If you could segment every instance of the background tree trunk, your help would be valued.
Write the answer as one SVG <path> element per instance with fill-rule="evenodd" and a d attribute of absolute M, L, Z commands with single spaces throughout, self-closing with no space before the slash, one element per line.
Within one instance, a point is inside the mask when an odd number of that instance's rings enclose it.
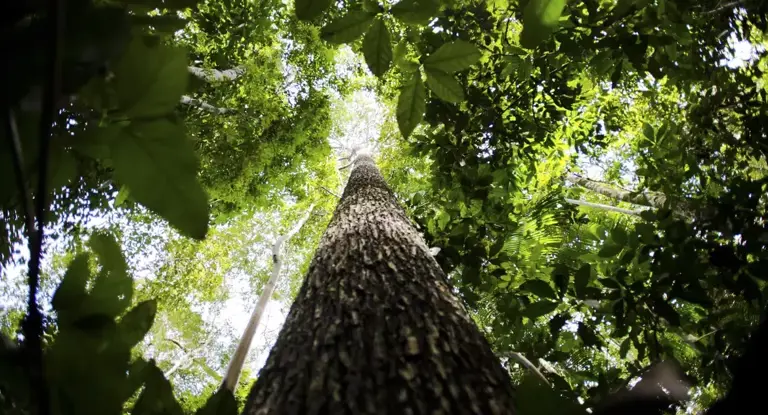
<path fill-rule="evenodd" d="M 304 282 L 267 361 L 250 393 L 244 414 L 514 414 L 513 400 L 514 390 L 508 375 L 486 341 L 451 290 L 445 276 L 390 191 L 371 158 L 359 156 L 334 216 L 321 241 Z"/>

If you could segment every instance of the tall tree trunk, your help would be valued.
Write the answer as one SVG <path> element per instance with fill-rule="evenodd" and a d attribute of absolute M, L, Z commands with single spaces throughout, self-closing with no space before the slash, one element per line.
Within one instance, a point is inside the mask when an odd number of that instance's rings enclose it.
<path fill-rule="evenodd" d="M 241 339 L 227 369 L 222 386 L 227 389 L 234 392 L 254 335 L 258 327 L 269 300 L 273 295 L 280 277 L 280 273 L 282 265 L 282 259 L 280 252 L 283 244 L 287 241 L 300 230 L 309 218 L 314 208 L 314 203 L 307 208 L 305 213 L 294 226 L 285 234 L 278 237 L 272 247 L 272 258 L 273 266 L 271 275 L 262 292 L 258 299 L 257 304 L 251 316 Z"/>
<path fill-rule="evenodd" d="M 249 415 L 284 414 L 514 414 L 513 400 L 514 390 L 509 378 L 484 338 L 452 291 L 443 272 L 429 253 L 426 244 L 405 215 L 370 157 L 359 155 L 335 213 L 318 247 L 304 282 L 268 359 L 249 395 L 244 413 Z"/>

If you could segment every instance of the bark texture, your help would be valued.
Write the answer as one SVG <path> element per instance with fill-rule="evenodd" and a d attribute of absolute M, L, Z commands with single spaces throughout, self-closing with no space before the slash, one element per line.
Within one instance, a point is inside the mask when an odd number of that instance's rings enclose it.
<path fill-rule="evenodd" d="M 452 292 L 441 269 L 395 199 L 370 157 L 362 156 L 357 160 L 340 202 L 315 254 L 304 282 L 268 359 L 249 395 L 244 412 L 249 415 L 284 414 L 514 414 L 513 399 L 514 391 L 508 376 L 482 335 Z"/>

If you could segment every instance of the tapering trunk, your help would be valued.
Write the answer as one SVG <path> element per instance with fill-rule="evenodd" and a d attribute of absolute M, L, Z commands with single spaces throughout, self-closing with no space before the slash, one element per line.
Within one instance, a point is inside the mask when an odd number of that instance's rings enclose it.
<path fill-rule="evenodd" d="M 484 338 L 453 293 L 444 275 L 419 234 L 411 225 L 372 160 L 366 156 L 359 156 L 334 216 L 321 241 L 304 282 L 267 361 L 250 393 L 244 413 L 249 415 L 278 414 L 514 414 L 513 400 L 514 390 L 509 378 Z"/>

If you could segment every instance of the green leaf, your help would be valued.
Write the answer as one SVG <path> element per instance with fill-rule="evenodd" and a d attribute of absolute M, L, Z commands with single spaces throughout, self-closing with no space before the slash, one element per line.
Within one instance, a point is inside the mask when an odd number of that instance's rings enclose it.
<path fill-rule="evenodd" d="M 523 29 L 520 38 L 520 42 L 523 47 L 530 49 L 535 48 L 538 44 L 547 39 L 558 25 L 560 17 L 565 6 L 567 0 L 530 0 L 523 11 Z"/>
<path fill-rule="evenodd" d="M 369 27 L 374 18 L 373 14 L 363 11 L 351 11 L 345 15 L 329 23 L 321 29 L 321 37 L 325 40 L 334 43 L 339 44 L 352 42 L 364 34 Z"/>
<path fill-rule="evenodd" d="M 373 13 L 378 13 L 382 11 L 382 8 L 379 3 L 375 0 L 364 0 L 363 3 L 363 10 Z"/>
<path fill-rule="evenodd" d="M 373 74 L 380 77 L 389 69 L 393 55 L 389 32 L 386 25 L 380 17 L 373 22 L 365 36 L 362 47 L 366 63 Z"/>
<path fill-rule="evenodd" d="M 401 0 L 390 9 L 391 15 L 405 23 L 419 25 L 427 24 L 433 16 L 437 13 L 439 6 L 439 2 L 435 0 Z"/>
<path fill-rule="evenodd" d="M 516 45 L 505 43 L 504 46 L 504 51 L 509 54 L 518 55 L 527 55 L 528 51 Z"/>
<path fill-rule="evenodd" d="M 150 361 L 142 371 L 145 379 L 146 385 L 142 392 L 137 399 L 131 412 L 132 415 L 183 415 L 183 411 L 173 395 L 173 390 L 171 385 L 165 377 L 162 371 L 155 365 L 154 361 Z"/>
<path fill-rule="evenodd" d="M 480 269 L 475 266 L 465 266 L 462 272 L 462 280 L 465 284 L 476 285 L 480 285 L 481 281 L 480 274 Z"/>
<path fill-rule="evenodd" d="M 396 111 L 396 116 L 399 129 L 404 138 L 408 138 L 417 125 L 422 121 L 426 107 L 426 95 L 420 72 L 417 71 L 412 74 L 410 79 L 404 83 L 401 88 Z"/>
<path fill-rule="evenodd" d="M 638 236 L 641 242 L 645 244 L 653 244 L 656 242 L 655 233 L 655 229 L 653 225 L 646 223 L 636 223 L 635 227 Z"/>
<path fill-rule="evenodd" d="M 626 245 L 628 241 L 628 237 L 626 232 L 623 228 L 617 227 L 611 230 L 611 239 L 618 245 L 622 247 Z"/>
<path fill-rule="evenodd" d="M 133 282 L 128 272 L 128 267 L 119 246 L 112 236 L 102 233 L 94 233 L 89 240 L 89 245 L 98 258 L 101 270 L 94 282 L 86 302 L 82 309 L 83 313 L 92 314 L 101 314 L 114 318 L 127 309 L 131 302 L 133 291 Z"/>
<path fill-rule="evenodd" d="M 130 193 L 129 189 L 125 186 L 121 186 L 121 187 L 115 199 L 114 205 L 117 207 L 121 206 L 127 199 L 129 197 Z"/>
<path fill-rule="evenodd" d="M 61 282 L 55 292 L 51 303 L 53 308 L 61 318 L 63 314 L 77 308 L 86 296 L 86 285 L 91 276 L 88 264 L 89 258 L 89 254 L 79 254 L 71 261 Z"/>
<path fill-rule="evenodd" d="M 426 69 L 427 84 L 432 91 L 441 99 L 448 102 L 458 103 L 464 100 L 464 93 L 462 87 L 452 75 L 444 72 L 428 69 Z"/>
<path fill-rule="evenodd" d="M 237 415 L 237 403 L 231 391 L 225 388 L 220 388 L 216 393 L 211 396 L 201 408 L 196 411 L 195 415 Z"/>
<path fill-rule="evenodd" d="M 613 257 L 619 254 L 622 250 L 622 246 L 608 243 L 610 244 L 606 244 L 599 250 L 598 255 L 603 258 L 608 258 Z"/>
<path fill-rule="evenodd" d="M 584 264 L 579 268 L 575 274 L 574 281 L 574 287 L 576 294 L 577 298 L 584 299 L 586 294 L 586 289 L 589 282 L 591 278 L 591 264 Z"/>
<path fill-rule="evenodd" d="M 120 110 L 128 117 L 154 117 L 172 113 L 186 90 L 188 81 L 188 63 L 184 49 L 168 46 L 160 42 L 150 44 L 141 36 L 135 36 L 114 71 L 114 88 Z"/>
<path fill-rule="evenodd" d="M 551 415 L 555 414 L 574 415 L 586 415 L 584 408 L 575 401 L 567 398 L 561 395 L 551 387 L 545 384 L 535 375 L 530 373 L 525 375 L 521 383 L 517 386 L 516 391 L 517 414 L 522 415 Z"/>
<path fill-rule="evenodd" d="M 569 284 L 570 274 L 570 270 L 566 265 L 562 264 L 557 264 L 554 268 L 551 275 L 561 297 L 566 293 Z"/>
<path fill-rule="evenodd" d="M 122 345 L 130 349 L 141 341 L 152 326 L 157 310 L 156 300 L 148 300 L 140 303 L 122 317 L 118 326 L 118 331 Z"/>
<path fill-rule="evenodd" d="M 644 121 L 642 129 L 643 131 L 643 135 L 649 140 L 653 142 L 655 141 L 655 131 L 653 127 L 649 123 L 645 122 Z"/>
<path fill-rule="evenodd" d="M 208 203 L 206 194 L 196 177 L 197 161 L 193 148 L 184 131 L 183 127 L 166 119 L 159 119 L 140 123 L 133 123 L 124 130 L 123 135 L 110 144 L 116 179 L 130 189 L 133 199 L 160 215 L 186 235 L 198 239 L 204 238 L 208 228 Z"/>
<path fill-rule="evenodd" d="M 540 300 L 542 301 L 535 302 L 528 305 L 522 313 L 526 317 L 533 319 L 549 313 L 555 310 L 559 304 L 555 302 L 547 300 Z"/>
<path fill-rule="evenodd" d="M 508 78 L 510 75 L 518 73 L 520 67 L 523 63 L 523 59 L 519 56 L 509 56 L 504 59 L 508 62 L 506 66 L 502 69 L 501 76 L 503 78 Z"/>
<path fill-rule="evenodd" d="M 441 211 L 437 217 L 438 225 L 438 226 L 441 231 L 444 230 L 447 225 L 450 221 L 451 217 L 449 213 L 445 211 Z"/>
<path fill-rule="evenodd" d="M 481 56 L 479 49 L 474 45 L 465 41 L 458 40 L 444 44 L 438 49 L 424 60 L 424 64 L 425 68 L 450 73 L 464 70 L 468 68 L 479 60 Z"/>
<path fill-rule="evenodd" d="M 524 291 L 529 292 L 543 298 L 547 298 L 556 299 L 557 296 L 554 290 L 549 284 L 542 280 L 536 279 L 525 281 L 519 288 Z"/>
<path fill-rule="evenodd" d="M 632 340 L 628 337 L 621 343 L 620 347 L 619 354 L 622 359 L 625 359 L 629 351 L 630 345 Z"/>
<path fill-rule="evenodd" d="M 589 347 L 594 346 L 598 346 L 602 343 L 599 338 L 592 329 L 582 322 L 581 321 L 578 325 L 577 333 L 582 340 L 585 345 Z"/>
<path fill-rule="evenodd" d="M 669 322 L 672 326 L 679 327 L 681 324 L 680 316 L 676 310 L 666 301 L 661 298 L 656 298 L 653 303 L 654 307 L 654 312 Z"/>
<path fill-rule="evenodd" d="M 331 5 L 331 0 L 295 0 L 295 9 L 296 15 L 299 20 L 311 20 L 317 17 Z"/>

